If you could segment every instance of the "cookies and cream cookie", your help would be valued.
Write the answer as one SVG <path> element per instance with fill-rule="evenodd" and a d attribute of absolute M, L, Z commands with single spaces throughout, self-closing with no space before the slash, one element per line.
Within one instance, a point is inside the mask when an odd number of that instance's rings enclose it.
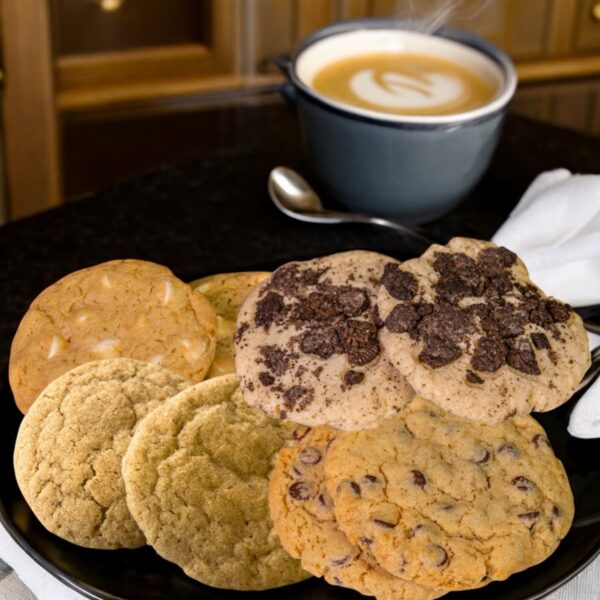
<path fill-rule="evenodd" d="M 284 548 L 294 557 L 300 559 L 302 566 L 313 575 L 321 576 L 331 584 L 352 588 L 365 595 L 374 596 L 379 600 L 429 600 L 441 596 L 444 592 L 416 585 L 393 576 L 379 566 L 367 550 L 363 550 L 352 544 L 338 528 L 333 509 L 333 502 L 325 487 L 324 461 L 327 449 L 337 435 L 336 430 L 322 426 L 313 429 L 300 427 L 294 434 L 296 443 L 281 449 L 270 479 L 269 492 L 269 505 L 275 528 Z"/>
<path fill-rule="evenodd" d="M 194 382 L 204 379 L 214 355 L 216 319 L 213 309 L 203 295 L 192 290 L 164 266 L 140 260 L 115 260 L 71 273 L 46 289 L 34 300 L 22 320 L 12 343 L 9 368 L 10 383 L 18 408 L 25 413 L 43 388 L 51 381 L 76 366 L 91 361 L 110 358 L 127 357 L 159 364 Z"/>
<path fill-rule="evenodd" d="M 451 590 L 475 588 L 491 580 L 503 580 L 512 574 L 539 563 L 551 555 L 570 528 L 574 511 L 573 498 L 564 468 L 554 454 L 542 427 L 531 417 L 517 417 L 496 425 L 477 423 L 448 413 L 418 397 L 399 414 L 387 420 L 375 429 L 358 432 L 340 432 L 330 446 L 325 459 L 327 490 L 332 498 L 337 522 L 351 542 L 370 552 L 381 566 L 394 575 L 419 584 Z"/>
<path fill-rule="evenodd" d="M 233 340 L 236 328 L 236 321 L 239 310 L 246 297 L 271 274 L 267 272 L 237 272 L 211 275 L 194 281 L 189 285 L 195 290 L 202 293 L 209 301 L 217 315 L 216 344 L 215 356 L 205 378 L 210 378 L 234 372 L 233 353 Z"/>
<path fill-rule="evenodd" d="M 278 451 L 292 435 L 293 425 L 270 418 L 245 403 L 240 392 L 238 378 L 233 374 L 207 380 L 189 388 L 152 412 L 138 427 L 122 462 L 128 506 L 150 545 L 163 557 L 179 565 L 187 575 L 213 587 L 241 590 L 261 590 L 290 584 L 309 577 L 298 561 L 289 556 L 282 547 L 272 525 L 267 502 L 268 478 Z"/>
<path fill-rule="evenodd" d="M 455 237 L 447 246 L 432 245 L 420 258 L 407 261 L 400 265 L 392 261 L 385 266 L 378 298 L 379 313 L 384 323 L 381 333 L 381 342 L 387 356 L 418 393 L 449 411 L 468 418 L 489 422 L 497 422 L 511 416 L 528 414 L 532 411 L 548 411 L 565 402 L 573 394 L 591 361 L 587 338 L 581 319 L 570 307 L 555 299 L 546 297 L 530 280 L 525 266 L 514 253 L 488 242 Z"/>
<path fill-rule="evenodd" d="M 121 474 L 121 461 L 137 423 L 154 408 L 189 385 L 183 378 L 159 366 L 128 359 L 113 359 L 87 363 L 64 374 L 49 384 L 42 392 L 21 423 L 15 445 L 14 465 L 17 481 L 25 499 L 40 522 L 51 532 L 66 540 L 81 546 L 104 549 L 135 548 L 145 544 L 145 538 L 126 507 L 124 486 Z"/>
<path fill-rule="evenodd" d="M 382 419 L 400 410 L 412 398 L 412 390 L 383 353 L 379 339 L 381 323 L 375 306 L 380 277 L 386 264 L 398 264 L 390 258 L 377 253 L 357 250 L 284 265 L 246 299 L 238 315 L 238 328 L 234 342 L 235 366 L 246 401 L 273 417 L 310 425 L 324 424 L 350 430 L 374 426 Z"/>

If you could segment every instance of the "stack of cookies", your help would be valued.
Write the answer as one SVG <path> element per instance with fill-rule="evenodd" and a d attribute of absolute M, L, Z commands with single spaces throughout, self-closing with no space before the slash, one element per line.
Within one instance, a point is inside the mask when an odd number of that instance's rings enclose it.
<path fill-rule="evenodd" d="M 296 583 L 312 575 L 384 600 L 428 600 L 452 590 L 475 589 L 542 561 L 553 552 L 570 527 L 574 508 L 568 479 L 545 434 L 528 413 L 552 409 L 569 399 L 590 362 L 582 321 L 568 306 L 543 294 L 529 279 L 524 265 L 513 253 L 486 242 L 457 238 L 444 247 L 434 245 L 420 258 L 402 263 L 376 252 L 354 251 L 284 265 L 272 273 L 217 274 L 186 285 L 163 266 L 136 260 L 113 261 L 70 274 L 40 294 L 20 324 L 11 349 L 10 380 L 17 405 L 25 414 L 16 442 L 14 462 L 18 484 L 37 518 L 51 532 L 75 544 L 98 549 L 135 548 L 148 544 L 194 579 L 219 589 L 260 590 Z"/>
<path fill-rule="evenodd" d="M 249 296 L 240 311 L 235 342 L 235 365 L 246 401 L 272 416 L 306 425 L 280 453 L 268 489 L 271 514 L 284 548 L 312 574 L 379 598 L 436 598 L 449 591 L 473 589 L 506 578 L 547 558 L 569 530 L 575 509 L 566 473 L 553 453 L 545 433 L 529 412 L 551 410 L 569 399 L 589 366 L 589 348 L 581 320 L 567 305 L 548 297 L 530 281 L 525 266 L 512 252 L 483 241 L 456 238 L 446 246 L 433 246 L 419 258 L 402 263 L 378 254 L 356 251 L 283 266 Z"/>

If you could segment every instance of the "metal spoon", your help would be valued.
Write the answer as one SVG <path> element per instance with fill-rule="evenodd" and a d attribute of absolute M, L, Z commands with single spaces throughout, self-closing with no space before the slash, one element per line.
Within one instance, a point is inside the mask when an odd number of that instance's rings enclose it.
<path fill-rule="evenodd" d="M 385 227 L 406 235 L 428 245 L 445 242 L 434 239 L 420 228 L 407 226 L 400 223 L 377 217 L 329 210 L 324 208 L 320 199 L 316 193 L 301 175 L 292 169 L 282 166 L 278 166 L 272 170 L 269 176 L 268 185 L 269 194 L 274 204 L 281 212 L 294 219 L 310 223 L 325 224 L 362 223 Z"/>

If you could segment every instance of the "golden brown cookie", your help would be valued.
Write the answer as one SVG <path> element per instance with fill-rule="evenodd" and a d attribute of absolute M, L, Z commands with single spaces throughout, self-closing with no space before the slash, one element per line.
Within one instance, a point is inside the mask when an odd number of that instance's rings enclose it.
<path fill-rule="evenodd" d="M 138 427 L 123 461 L 123 470 L 129 509 L 151 545 L 163 557 L 179 565 L 188 576 L 214 587 L 242 590 L 261 590 L 290 584 L 308 578 L 298 562 L 286 553 L 273 529 L 267 502 L 268 477 L 279 449 L 292 435 L 293 425 L 271 419 L 244 403 L 236 375 L 225 375 L 196 385 L 173 398 L 155 411 Z"/>
<path fill-rule="evenodd" d="M 413 397 L 413 391 L 382 351 L 378 335 L 381 324 L 376 308 L 376 296 L 384 266 L 394 259 L 374 252 L 356 250 L 283 265 L 246 299 L 240 311 L 234 345 L 236 373 L 240 376 L 243 394 L 248 403 L 259 408 L 272 417 L 286 419 L 307 425 L 328 425 L 342 429 L 353 430 L 375 426 L 378 422 L 401 409 Z"/>
<path fill-rule="evenodd" d="M 488 242 L 464 238 L 455 238 L 445 246 L 432 245 L 420 258 L 407 261 L 401 265 L 391 262 L 386 266 L 378 298 L 379 312 L 385 323 L 381 333 L 382 346 L 396 368 L 405 376 L 416 392 L 447 410 L 464 417 L 487 422 L 498 422 L 511 416 L 528 414 L 532 411 L 548 411 L 567 401 L 574 392 L 590 363 L 588 340 L 580 317 L 567 305 L 546 295 L 530 281 L 525 266 L 514 253 Z"/>
<path fill-rule="evenodd" d="M 269 492 L 269 506 L 275 529 L 285 549 L 294 557 L 300 559 L 302 567 L 314 575 L 324 577 L 329 583 L 354 589 L 365 595 L 375 596 L 380 600 L 428 600 L 439 597 L 445 593 L 416 585 L 393 576 L 377 565 L 370 553 L 353 545 L 338 527 L 333 510 L 333 502 L 325 487 L 324 461 L 328 446 L 338 433 L 327 426 L 312 429 L 300 428 L 294 433 L 297 444 L 282 448 L 270 479 Z"/>
<path fill-rule="evenodd" d="M 87 363 L 65 373 L 45 388 L 21 423 L 15 446 L 14 463 L 16 478 L 25 499 L 40 522 L 51 532 L 66 540 L 84 547 L 107 549 L 140 547 L 145 544 L 145 538 L 128 511 L 125 500 L 125 490 L 121 474 L 121 461 L 138 421 L 167 398 L 179 392 L 189 385 L 183 378 L 159 366 L 130 359 L 113 359 Z"/>
<path fill-rule="evenodd" d="M 43 388 L 51 381 L 74 367 L 87 362 L 108 358 L 127 357 L 159 364 L 193 382 L 202 381 L 215 353 L 216 316 L 207 299 L 178 279 L 164 266 L 140 260 L 117 260 L 104 263 L 69 274 L 42 292 L 33 302 L 21 322 L 12 344 L 9 368 L 10 384 L 18 407 L 25 414 Z"/>
<path fill-rule="evenodd" d="M 210 378 L 227 374 L 234 373 L 233 352 L 233 338 L 235 333 L 237 316 L 242 303 L 251 292 L 271 274 L 267 272 L 238 272 L 212 275 L 193 281 L 190 285 L 193 289 L 203 294 L 209 301 L 217 314 L 216 347 L 215 356 L 206 377 Z"/>
<path fill-rule="evenodd" d="M 451 590 L 470 589 L 494 580 L 502 580 L 549 557 L 570 529 L 574 511 L 573 497 L 563 466 L 554 454 L 542 427 L 531 417 L 513 418 L 495 426 L 462 419 L 418 397 L 403 410 L 374 429 L 357 432 L 340 432 L 330 447 L 325 458 L 325 475 L 338 523 L 351 542 L 371 552 L 380 565 L 396 576 L 421 584 Z"/>

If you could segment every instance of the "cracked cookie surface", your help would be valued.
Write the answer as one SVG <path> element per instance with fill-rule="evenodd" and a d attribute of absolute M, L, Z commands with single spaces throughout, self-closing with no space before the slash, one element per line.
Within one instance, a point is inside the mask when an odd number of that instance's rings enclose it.
<path fill-rule="evenodd" d="M 211 378 L 227 374 L 234 373 L 233 352 L 233 340 L 236 328 L 236 321 L 239 310 L 247 296 L 271 274 L 268 272 L 238 272 L 210 275 L 194 281 L 189 284 L 194 290 L 203 294 L 211 304 L 217 316 L 216 341 L 216 348 L 215 355 L 206 377 Z"/>
<path fill-rule="evenodd" d="M 62 538 L 82 546 L 102 549 L 133 548 L 145 545 L 145 539 L 126 506 L 124 485 L 121 474 L 121 461 L 138 421 L 170 396 L 175 395 L 189 385 L 182 377 L 158 366 L 129 359 L 113 359 L 88 363 L 72 370 L 55 380 L 45 388 L 34 405 L 22 421 L 15 445 L 14 464 L 17 481 L 25 499 L 38 519 L 48 530 Z"/>
<path fill-rule="evenodd" d="M 164 558 L 179 565 L 187 575 L 213 587 L 242 590 L 259 590 L 282 586 L 303 580 L 309 576 L 282 547 L 272 525 L 267 502 L 268 478 L 278 451 L 294 432 L 291 424 L 274 420 L 246 404 L 241 395 L 236 375 L 225 375 L 188 388 L 148 416 L 135 433 L 123 462 L 128 506 L 151 546 Z"/>
<path fill-rule="evenodd" d="M 566 304 L 547 296 L 531 282 L 526 267 L 513 252 L 488 242 L 464 238 L 454 238 L 445 246 L 432 245 L 420 258 L 386 266 L 378 296 L 379 313 L 384 323 L 380 337 L 384 350 L 394 365 L 407 379 L 417 393 L 460 416 L 486 422 L 497 422 L 512 416 L 528 414 L 532 411 L 548 411 L 567 401 L 574 392 L 590 364 L 590 355 L 587 337 L 581 318 Z"/>
<path fill-rule="evenodd" d="M 379 340 L 380 321 L 376 308 L 376 295 L 384 265 L 394 260 L 378 253 L 356 250 L 331 255 L 303 262 L 292 262 L 278 268 L 271 277 L 249 296 L 240 310 L 234 342 L 235 365 L 246 401 L 273 417 L 308 425 L 328 425 L 342 429 L 354 430 L 374 426 L 381 420 L 401 409 L 413 396 L 411 388 L 382 352 Z"/>
<path fill-rule="evenodd" d="M 114 260 L 71 273 L 47 288 L 34 300 L 21 322 L 12 343 L 9 367 L 10 384 L 18 407 L 25 414 L 41 390 L 52 380 L 80 364 L 97 360 L 122 357 L 151 362 L 172 370 L 191 382 L 202 381 L 215 353 L 216 316 L 207 299 L 174 276 L 168 268 L 151 262 L 136 260 Z"/>
<path fill-rule="evenodd" d="M 407 408 L 375 429 L 338 435 L 328 450 L 325 462 L 327 489 L 333 499 L 336 519 L 352 543 L 369 550 L 386 570 L 404 579 L 444 589 L 471 589 L 493 580 L 500 580 L 540 562 L 551 555 L 570 528 L 574 511 L 573 496 L 562 464 L 555 456 L 541 426 L 532 417 L 518 417 L 494 426 L 476 423 L 444 412 L 434 404 L 417 397 Z"/>
<path fill-rule="evenodd" d="M 275 528 L 285 549 L 294 557 L 300 559 L 302 566 L 313 575 L 322 577 L 331 584 L 352 588 L 366 595 L 374 596 L 379 600 L 430 600 L 444 594 L 394 577 L 377 565 L 372 556 L 351 543 L 338 527 L 333 510 L 333 502 L 326 489 L 323 464 L 328 447 L 337 434 L 336 430 L 326 427 L 318 427 L 314 429 L 300 428 L 293 434 L 298 443 L 281 449 L 270 479 L 269 492 L 269 505 Z"/>

